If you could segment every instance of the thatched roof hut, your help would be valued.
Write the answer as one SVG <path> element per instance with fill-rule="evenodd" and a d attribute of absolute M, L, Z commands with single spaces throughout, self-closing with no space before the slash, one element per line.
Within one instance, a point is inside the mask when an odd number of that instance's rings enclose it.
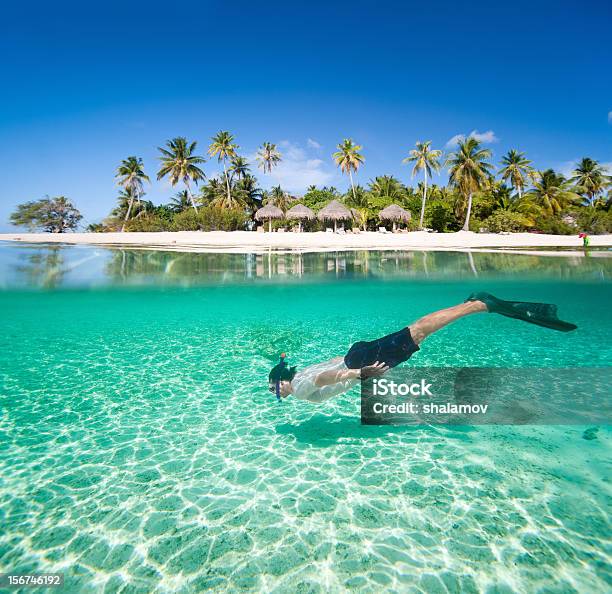
<path fill-rule="evenodd" d="M 286 214 L 286 219 L 291 219 L 298 220 L 299 228 L 300 232 L 302 230 L 301 221 L 306 220 L 311 220 L 315 218 L 315 213 L 309 208 L 301 204 L 297 204 L 288 210 Z"/>
<path fill-rule="evenodd" d="M 282 210 L 276 206 L 269 204 L 257 210 L 255 214 L 255 219 L 258 221 L 262 221 L 269 220 L 269 231 L 272 231 L 271 224 L 271 220 L 276 219 L 283 218 L 284 214 Z"/>
<path fill-rule="evenodd" d="M 393 229 L 395 230 L 397 222 L 407 222 L 411 220 L 411 213 L 403 208 L 395 204 L 393 204 L 380 211 L 379 216 L 380 220 L 393 221 Z"/>
<path fill-rule="evenodd" d="M 334 230 L 337 231 L 337 221 L 342 220 L 349 220 L 353 218 L 349 209 L 337 200 L 333 200 L 319 211 L 317 215 L 320 221 L 330 220 L 334 221 Z"/>
<path fill-rule="evenodd" d="M 301 204 L 297 204 L 288 210 L 286 214 L 286 219 L 307 220 L 311 220 L 315 218 L 315 213 L 309 208 Z"/>

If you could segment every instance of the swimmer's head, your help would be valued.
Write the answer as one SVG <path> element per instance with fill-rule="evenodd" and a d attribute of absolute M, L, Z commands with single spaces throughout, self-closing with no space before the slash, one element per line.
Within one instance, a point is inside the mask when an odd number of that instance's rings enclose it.
<path fill-rule="evenodd" d="M 272 368 L 269 374 L 269 390 L 276 395 L 279 400 L 287 396 L 291 393 L 291 381 L 296 373 L 296 366 L 288 367 L 285 360 L 286 356 L 283 352 L 280 357 L 280 361 L 276 366 Z"/>

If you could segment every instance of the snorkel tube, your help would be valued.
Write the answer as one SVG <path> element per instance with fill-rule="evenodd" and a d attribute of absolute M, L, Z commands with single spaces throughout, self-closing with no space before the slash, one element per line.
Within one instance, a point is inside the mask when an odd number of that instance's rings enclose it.
<path fill-rule="evenodd" d="M 282 398 L 280 392 L 280 385 L 282 381 L 286 381 L 291 382 L 296 373 L 296 367 L 288 367 L 286 361 L 286 354 L 281 352 L 279 363 L 271 369 L 268 379 L 270 386 L 274 386 L 274 390 L 276 394 L 277 401 L 282 403 Z"/>
<path fill-rule="evenodd" d="M 282 399 L 280 393 L 280 379 L 278 379 L 275 383 L 276 395 L 277 401 L 282 404 Z M 281 352 L 279 364 L 283 369 L 286 368 L 286 360 L 285 362 L 286 354 Z"/>

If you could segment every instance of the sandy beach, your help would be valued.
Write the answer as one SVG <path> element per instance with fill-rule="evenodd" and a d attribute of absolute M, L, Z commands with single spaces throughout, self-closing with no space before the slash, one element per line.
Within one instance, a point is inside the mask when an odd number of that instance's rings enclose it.
<path fill-rule="evenodd" d="M 152 249 L 166 249 L 208 251 L 260 251 L 269 249 L 309 251 L 381 249 L 456 250 L 475 248 L 582 248 L 582 240 L 575 236 L 550 235 L 529 233 L 499 234 L 465 232 L 439 233 L 414 232 L 402 234 L 367 232 L 356 234 L 338 234 L 321 232 L 309 233 L 262 233 L 242 231 L 226 232 L 186 232 L 74 233 L 57 234 L 43 233 L 12 233 L 0 234 L 0 241 L 31 243 L 52 243 L 140 247 Z M 612 235 L 591 236 L 591 247 L 603 247 L 612 246 Z"/>

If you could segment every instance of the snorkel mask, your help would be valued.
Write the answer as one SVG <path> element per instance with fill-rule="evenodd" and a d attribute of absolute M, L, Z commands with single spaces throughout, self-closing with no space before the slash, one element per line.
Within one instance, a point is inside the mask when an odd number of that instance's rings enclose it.
<path fill-rule="evenodd" d="M 280 385 L 281 381 L 291 381 L 295 374 L 295 367 L 288 368 L 285 360 L 287 355 L 283 352 L 280 356 L 280 362 L 274 367 L 273 367 L 269 374 L 269 383 L 274 383 L 276 397 L 278 402 L 283 402 L 280 393 Z"/>

